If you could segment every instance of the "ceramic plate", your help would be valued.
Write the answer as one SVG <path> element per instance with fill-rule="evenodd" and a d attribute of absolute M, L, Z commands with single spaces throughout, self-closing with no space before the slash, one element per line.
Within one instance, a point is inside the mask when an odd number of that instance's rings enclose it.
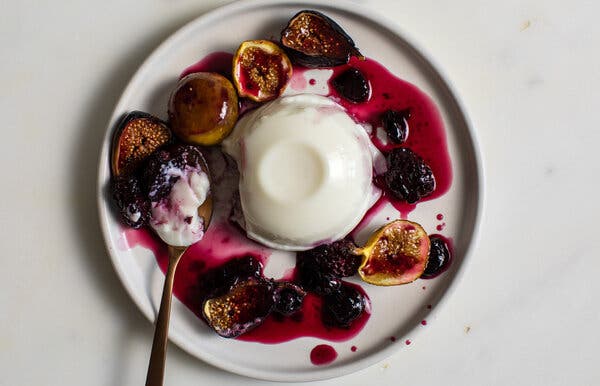
<path fill-rule="evenodd" d="M 202 16 L 180 29 L 155 50 L 132 78 L 116 107 L 105 135 L 99 166 L 99 208 L 102 228 L 110 257 L 121 280 L 134 301 L 146 317 L 153 321 L 157 312 L 164 277 L 151 251 L 140 247 L 129 249 L 123 247 L 122 228 L 113 213 L 106 189 L 110 175 L 109 155 L 111 137 L 115 121 L 125 112 L 140 109 L 165 119 L 168 96 L 182 70 L 213 51 L 233 52 L 243 40 L 276 37 L 292 15 L 303 9 L 316 9 L 336 20 L 352 37 L 363 54 L 382 63 L 397 76 L 416 85 L 433 99 L 439 109 L 446 127 L 448 146 L 454 176 L 450 190 L 440 198 L 422 203 L 409 215 L 408 219 L 421 223 L 428 233 L 441 233 L 454 241 L 454 260 L 449 270 L 433 280 L 418 280 L 411 284 L 392 288 L 363 285 L 372 302 L 372 314 L 364 329 L 356 337 L 344 342 L 328 342 L 313 338 L 304 338 L 273 345 L 223 339 L 215 334 L 177 299 L 173 303 L 170 339 L 192 355 L 226 370 L 251 377 L 279 381 L 307 381 L 344 375 L 376 363 L 406 344 L 407 339 L 418 344 L 418 334 L 426 333 L 427 327 L 421 324 L 422 319 L 431 321 L 465 264 L 465 260 L 476 234 L 482 205 L 482 173 L 474 134 L 460 101 L 447 79 L 427 55 L 390 21 L 371 10 L 355 4 L 322 5 L 317 2 L 243 1 L 225 6 Z M 314 366 L 309 359 L 310 350 L 320 343 L 329 343 L 338 353 L 338 358 L 327 366 Z M 388 216 L 397 217 L 397 212 L 392 209 L 379 213 L 365 232 L 385 222 Z M 444 231 L 435 230 L 441 223 L 436 217 L 440 212 L 444 215 Z M 286 268 L 266 266 L 267 274 Z M 408 350 L 402 355 L 410 355 Z"/>

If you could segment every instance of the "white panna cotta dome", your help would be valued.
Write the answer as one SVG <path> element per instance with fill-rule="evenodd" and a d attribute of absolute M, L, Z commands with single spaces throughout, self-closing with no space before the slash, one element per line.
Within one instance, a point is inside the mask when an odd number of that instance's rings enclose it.
<path fill-rule="evenodd" d="M 305 250 L 324 242 L 336 240 L 345 236 L 359 223 L 372 201 L 372 177 L 373 163 L 368 136 L 363 127 L 354 122 L 342 107 L 326 97 L 310 94 L 303 94 L 279 98 L 245 115 L 239 120 L 233 132 L 223 143 L 224 150 L 236 160 L 240 174 L 240 198 L 248 236 L 269 247 L 286 250 Z"/>

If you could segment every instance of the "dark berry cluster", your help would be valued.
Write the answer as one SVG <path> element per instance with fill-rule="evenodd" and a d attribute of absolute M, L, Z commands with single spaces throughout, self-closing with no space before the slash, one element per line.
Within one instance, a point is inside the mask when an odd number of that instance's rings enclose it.
<path fill-rule="evenodd" d="M 301 309 L 306 293 L 302 288 L 295 284 L 287 282 L 279 283 L 275 289 L 275 312 L 285 316 L 293 315 Z"/>
<path fill-rule="evenodd" d="M 187 167 L 200 168 L 204 161 L 201 153 L 195 146 L 179 145 L 173 145 L 156 151 L 144 162 L 140 168 L 128 174 L 112 178 L 110 188 L 112 196 L 117 206 L 122 222 L 131 227 L 138 228 L 148 224 L 150 217 L 151 202 L 155 202 L 169 195 L 173 186 L 177 181 L 182 173 L 173 173 L 173 170 L 182 169 Z"/>
<path fill-rule="evenodd" d="M 146 198 L 142 192 L 139 179 L 134 175 L 114 178 L 111 182 L 111 190 L 113 198 L 117 206 L 122 221 L 127 225 L 133 228 L 139 228 L 147 224 L 150 218 L 150 203 Z"/>
<path fill-rule="evenodd" d="M 358 103 L 367 101 L 370 96 L 370 86 L 364 75 L 357 68 L 350 68 L 337 76 L 331 81 L 333 86 L 340 95 L 351 102 Z"/>
<path fill-rule="evenodd" d="M 202 275 L 198 283 L 202 293 L 206 298 L 210 298 L 220 296 L 228 292 L 238 283 L 251 278 L 261 278 L 263 269 L 262 263 L 258 259 L 253 256 L 248 255 L 232 259 L 221 265 L 211 269 Z"/>
<path fill-rule="evenodd" d="M 389 139 L 396 144 L 401 144 L 405 142 L 409 133 L 408 120 L 410 117 L 410 110 L 408 109 L 399 111 L 395 110 L 388 110 L 383 113 L 381 117 L 381 122 L 382 126 L 386 132 Z"/>
<path fill-rule="evenodd" d="M 359 317 L 363 312 L 365 308 L 365 300 L 363 295 L 357 289 L 346 284 L 343 284 L 339 289 L 324 296 L 323 299 L 322 318 L 324 323 L 329 326 L 342 327 L 348 328 L 353 321 Z"/>
<path fill-rule="evenodd" d="M 179 180 L 181 173 L 174 173 L 174 170 L 183 170 L 187 167 L 199 169 L 204 162 L 203 157 L 200 151 L 197 147 L 189 145 L 178 145 L 160 149 L 153 153 L 148 159 L 142 171 L 142 180 L 150 201 L 156 202 L 169 195 L 173 186 Z"/>
<path fill-rule="evenodd" d="M 450 262 L 451 256 L 450 250 L 445 240 L 441 237 L 433 234 L 430 238 L 430 248 L 428 260 L 426 268 L 420 278 L 429 279 L 437 276 L 444 271 Z"/>
<path fill-rule="evenodd" d="M 398 198 L 412 204 L 417 202 L 422 198 L 429 195 L 434 191 L 436 183 L 432 170 L 424 161 L 424 160 L 411 150 L 407 148 L 396 148 L 390 152 L 387 156 L 388 169 L 384 176 L 385 183 L 388 189 Z"/>
<path fill-rule="evenodd" d="M 364 311 L 365 303 L 364 296 L 358 291 L 341 280 L 341 278 L 351 276 L 355 274 L 361 262 L 360 256 L 356 254 L 356 246 L 349 240 L 344 239 L 330 244 L 321 245 L 313 249 L 297 253 L 297 271 L 299 284 L 307 290 L 320 295 L 323 299 L 322 317 L 325 325 L 347 328 Z"/>

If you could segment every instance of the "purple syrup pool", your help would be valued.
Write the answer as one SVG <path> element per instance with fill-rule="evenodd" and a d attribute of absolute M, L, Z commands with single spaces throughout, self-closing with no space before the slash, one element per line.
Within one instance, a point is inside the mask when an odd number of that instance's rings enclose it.
<path fill-rule="evenodd" d="M 204 273 L 208 270 L 224 263 L 232 258 L 247 255 L 253 256 L 266 265 L 271 251 L 250 241 L 234 227 L 226 223 L 217 223 L 210 226 L 203 240 L 189 248 L 183 256 L 176 272 L 173 291 L 174 295 L 196 315 L 202 319 L 201 309 L 203 296 L 198 285 Z M 370 317 L 370 309 L 368 297 L 362 287 L 347 282 L 361 292 L 367 300 L 366 311 L 347 328 L 328 327 L 323 324 L 321 316 L 322 299 L 314 294 L 308 294 L 301 309 L 298 313 L 288 317 L 270 315 L 262 325 L 236 338 L 239 340 L 269 344 L 281 343 L 302 337 L 313 337 L 333 341 L 345 341 L 357 335 L 364 327 Z M 150 231 L 145 229 L 126 229 L 123 234 L 126 248 L 140 246 L 152 251 L 156 257 L 161 270 L 165 273 L 168 263 L 168 253 L 166 245 Z M 289 270 L 283 277 L 288 280 L 293 277 L 293 271 Z"/>
<path fill-rule="evenodd" d="M 311 362 L 315 365 L 324 365 L 328 364 L 332 362 L 336 359 L 338 355 L 336 351 L 333 347 L 329 345 L 322 344 L 314 347 L 311 351 L 310 356 Z"/>
<path fill-rule="evenodd" d="M 436 187 L 432 194 L 421 200 L 426 201 L 440 197 L 448 191 L 452 182 L 452 170 L 444 126 L 439 112 L 432 100 L 423 92 L 412 84 L 397 77 L 386 69 L 383 65 L 370 58 L 362 60 L 353 57 L 347 65 L 335 67 L 331 80 L 349 68 L 356 68 L 365 76 L 371 87 L 371 95 L 368 101 L 363 103 L 355 103 L 348 100 L 339 95 L 333 86 L 330 86 L 330 96 L 343 106 L 357 122 L 369 124 L 374 128 L 371 135 L 371 139 L 374 145 L 385 154 L 395 147 L 408 147 L 424 159 L 432 170 L 436 180 Z M 381 116 L 386 110 L 407 110 L 411 112 L 408 120 L 409 134 L 406 141 L 401 145 L 396 145 L 389 141 L 382 140 L 376 128 L 382 127 Z M 378 186 L 384 188 L 384 199 L 391 203 L 400 213 L 404 219 L 418 204 L 411 204 L 395 199 L 393 195 L 385 189 L 381 179 L 376 177 L 375 181 Z"/>
<path fill-rule="evenodd" d="M 353 58 L 349 64 L 333 68 L 332 78 L 351 67 L 359 69 L 366 77 L 372 89 L 370 100 L 363 103 L 354 103 L 344 99 L 330 86 L 328 96 L 343 106 L 356 121 L 374 128 L 370 136 L 373 143 L 384 155 L 396 146 L 409 147 L 424 159 L 431 168 L 436 179 L 436 187 L 433 193 L 423 200 L 431 200 L 441 196 L 449 190 L 452 180 L 452 170 L 441 116 L 431 99 L 415 86 L 391 74 L 384 66 L 372 59 L 360 60 Z M 272 251 L 246 238 L 242 231 L 228 223 L 227 218 L 232 186 L 238 186 L 236 181 L 231 182 L 227 170 L 234 166 L 226 162 L 219 167 L 208 161 L 212 171 L 221 170 L 218 176 L 213 175 L 214 191 L 221 216 L 214 220 L 202 241 L 190 247 L 183 256 L 175 276 L 174 295 L 201 319 L 201 295 L 197 284 L 204 272 L 233 258 L 248 255 L 254 256 L 266 266 Z M 345 341 L 357 335 L 364 327 L 370 317 L 370 307 L 347 329 L 324 326 L 321 317 L 322 298 L 308 293 L 300 313 L 287 317 L 271 315 L 257 328 L 237 338 L 239 340 L 272 344 L 279 343 L 302 337 L 314 337 L 331 341 Z M 408 138 L 404 144 L 396 145 L 380 137 L 376 128 L 381 126 L 381 115 L 389 109 L 398 110 L 410 109 Z M 129 248 L 139 245 L 153 252 L 161 269 L 165 272 L 168 262 L 167 246 L 150 230 L 125 229 L 123 233 L 122 247 Z M 181 77 L 197 72 L 217 72 L 231 80 L 232 53 L 214 52 L 182 71 Z M 393 205 L 400 213 L 404 219 L 417 206 L 397 200 L 386 190 L 380 178 L 375 177 L 374 183 L 383 189 L 383 195 L 365 215 L 357 230 L 370 221 L 388 203 Z M 330 345 L 317 345 L 310 353 L 312 364 L 319 365 L 330 363 L 337 358 L 337 352 Z M 314 86 L 317 80 L 304 78 L 306 68 L 295 67 L 289 88 L 299 94 L 309 85 Z M 240 114 L 260 105 L 240 98 Z M 294 276 L 294 269 L 290 268 L 280 280 L 291 280 Z M 362 293 L 368 301 L 365 291 L 359 285 L 353 285 Z"/>

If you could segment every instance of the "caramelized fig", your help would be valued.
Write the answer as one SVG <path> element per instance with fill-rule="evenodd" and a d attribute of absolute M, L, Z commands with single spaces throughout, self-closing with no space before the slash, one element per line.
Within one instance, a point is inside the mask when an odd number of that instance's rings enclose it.
<path fill-rule="evenodd" d="M 117 125 L 116 131 L 113 136 L 111 155 L 111 168 L 114 176 L 128 175 L 132 173 L 140 164 L 144 160 L 158 148 L 170 142 L 172 138 L 171 132 L 165 123 L 159 119 L 149 114 L 139 111 L 133 111 L 123 116 Z"/>
<path fill-rule="evenodd" d="M 185 142 L 198 145 L 214 145 L 220 143 L 231 131 L 237 120 L 238 114 L 238 98 L 233 84 L 223 76 L 216 73 L 198 72 L 186 76 L 179 81 L 170 98 L 168 111 L 171 128 L 176 136 Z"/>
<path fill-rule="evenodd" d="M 312 10 L 304 10 L 292 17 L 281 34 L 281 42 L 294 62 L 304 66 L 313 68 L 320 67 L 330 67 L 348 63 L 351 56 L 362 57 L 351 38 L 337 23 L 322 13 Z"/>
<path fill-rule="evenodd" d="M 397 285 L 409 283 L 419 278 L 423 273 L 427 265 L 430 246 L 430 239 L 424 230 L 419 224 L 406 220 L 396 220 L 382 227 L 373 233 L 366 245 L 362 250 L 363 261 L 358 271 L 363 281 L 373 284 L 383 286 Z"/>
<path fill-rule="evenodd" d="M 228 338 L 232 338 L 240 335 L 260 325 L 273 310 L 275 302 L 273 284 L 263 280 L 255 278 L 249 278 L 248 280 L 238 283 L 227 293 L 218 297 L 206 300 L 203 304 L 203 316 L 211 328 L 219 335 Z"/>
<path fill-rule="evenodd" d="M 292 76 L 292 65 L 288 57 L 283 50 L 276 44 L 267 40 L 250 40 L 242 43 L 237 50 L 233 60 L 233 79 L 239 95 L 258 102 L 265 102 L 276 98 L 283 93 Z"/>

